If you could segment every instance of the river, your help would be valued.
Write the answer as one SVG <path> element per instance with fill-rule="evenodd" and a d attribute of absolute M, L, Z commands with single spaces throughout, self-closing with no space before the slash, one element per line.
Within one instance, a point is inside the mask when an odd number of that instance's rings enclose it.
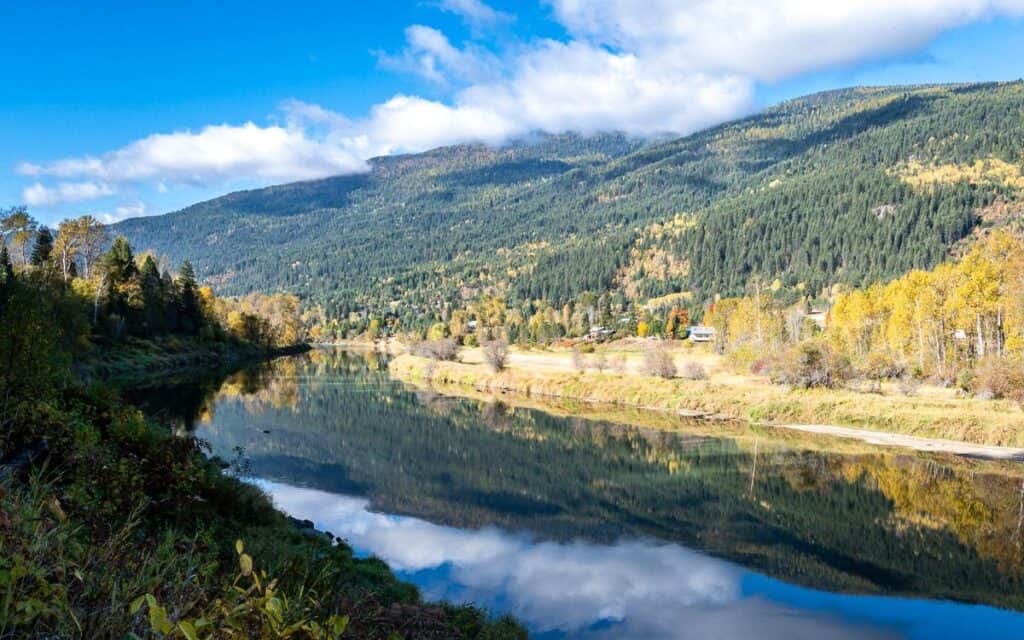
<path fill-rule="evenodd" d="M 508 398 L 453 398 L 391 380 L 380 357 L 370 353 L 318 350 L 225 375 L 168 381 L 158 389 L 130 393 L 149 413 L 203 439 L 238 472 L 264 488 L 282 509 L 348 541 L 358 553 L 382 557 L 400 577 L 417 585 L 427 599 L 467 602 L 518 617 L 537 638 L 1024 638 L 1024 466 L 861 446 L 836 452 L 810 436 L 782 438 L 752 427 L 722 428 L 677 420 L 672 431 L 646 427 L 642 415 L 625 423 L 593 414 L 581 419 L 563 407 L 515 406 Z"/>

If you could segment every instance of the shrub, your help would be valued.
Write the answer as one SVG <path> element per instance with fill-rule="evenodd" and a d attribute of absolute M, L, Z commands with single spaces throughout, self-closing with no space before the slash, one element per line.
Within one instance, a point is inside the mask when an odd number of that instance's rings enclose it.
<path fill-rule="evenodd" d="M 878 383 L 884 380 L 890 380 L 902 377 L 907 369 L 902 364 L 898 362 L 890 355 L 884 352 L 873 352 L 867 358 L 860 369 L 860 373 L 867 379 Z"/>
<path fill-rule="evenodd" d="M 979 398 L 994 399 L 1009 399 L 1024 403 L 1024 364 L 1019 361 L 993 357 L 980 360 L 975 367 L 972 377 L 967 385 L 970 392 Z"/>
<path fill-rule="evenodd" d="M 921 381 L 919 379 L 909 375 L 904 375 L 899 382 L 899 390 L 904 396 L 911 397 L 916 395 L 921 385 Z"/>
<path fill-rule="evenodd" d="M 483 346 L 483 351 L 484 359 L 493 372 L 499 372 L 505 369 L 507 362 L 509 349 L 507 343 L 503 340 L 498 339 L 487 342 Z"/>
<path fill-rule="evenodd" d="M 586 363 L 584 359 L 581 351 L 578 347 L 574 347 L 572 351 L 572 363 L 574 368 L 578 371 L 584 371 L 586 368 Z"/>
<path fill-rule="evenodd" d="M 684 378 L 691 380 L 706 380 L 708 376 L 705 367 L 698 362 L 691 361 L 684 363 L 682 374 Z"/>
<path fill-rule="evenodd" d="M 956 387 L 965 392 L 970 392 L 972 388 L 975 375 L 973 369 L 963 369 L 957 373 L 955 383 Z"/>
<path fill-rule="evenodd" d="M 608 361 L 604 353 L 596 353 L 591 360 L 591 366 L 599 372 L 603 372 L 608 369 L 609 365 Z"/>
<path fill-rule="evenodd" d="M 438 340 L 430 340 L 421 342 L 414 347 L 414 354 L 436 360 L 454 361 L 458 354 L 458 345 L 453 339 L 440 339 Z"/>
<path fill-rule="evenodd" d="M 656 376 L 667 379 L 674 378 L 677 372 L 676 366 L 670 354 L 665 349 L 654 349 L 646 352 L 641 370 L 645 375 Z"/>
<path fill-rule="evenodd" d="M 789 385 L 798 388 L 837 388 L 849 379 L 851 371 L 849 360 L 844 356 L 835 352 L 826 344 L 820 341 L 810 340 L 791 347 L 775 357 L 770 366 L 770 378 L 773 383 Z"/>

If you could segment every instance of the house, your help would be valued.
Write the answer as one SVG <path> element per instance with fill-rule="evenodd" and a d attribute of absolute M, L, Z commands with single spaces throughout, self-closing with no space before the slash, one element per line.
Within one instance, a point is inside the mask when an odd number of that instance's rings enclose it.
<path fill-rule="evenodd" d="M 615 330 L 601 326 L 591 326 L 587 336 L 588 340 L 598 340 L 609 336 L 613 334 Z"/>
<path fill-rule="evenodd" d="M 691 342 L 702 343 L 711 342 L 715 340 L 716 332 L 714 327 L 704 326 L 691 326 L 689 329 L 689 338 Z"/>

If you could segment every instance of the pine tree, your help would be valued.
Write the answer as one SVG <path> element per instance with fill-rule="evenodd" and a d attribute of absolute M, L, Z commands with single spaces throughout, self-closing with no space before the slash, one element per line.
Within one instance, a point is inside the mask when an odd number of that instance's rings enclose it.
<path fill-rule="evenodd" d="M 2 244 L 0 247 L 0 288 L 5 287 L 9 283 L 13 281 L 14 275 L 13 266 L 11 262 L 9 253 L 6 244 Z"/>
<path fill-rule="evenodd" d="M 48 263 L 52 254 L 54 239 L 52 233 L 48 227 L 44 226 L 38 232 L 30 259 L 30 263 L 34 266 L 41 267 Z"/>
<path fill-rule="evenodd" d="M 143 299 L 146 328 L 148 333 L 160 332 L 164 327 L 164 320 L 165 314 L 164 307 L 165 293 L 158 266 L 152 255 L 147 255 L 144 260 L 138 276 Z"/>
<path fill-rule="evenodd" d="M 193 265 L 187 260 L 181 265 L 176 282 L 178 290 L 178 305 L 183 328 L 188 332 L 194 333 L 198 331 L 202 323 L 202 316 L 198 298 L 197 287 Z"/>
<path fill-rule="evenodd" d="M 106 256 L 105 264 L 111 285 L 123 284 L 135 276 L 137 271 L 132 250 L 128 241 L 124 236 L 118 236 L 113 242 Z"/>

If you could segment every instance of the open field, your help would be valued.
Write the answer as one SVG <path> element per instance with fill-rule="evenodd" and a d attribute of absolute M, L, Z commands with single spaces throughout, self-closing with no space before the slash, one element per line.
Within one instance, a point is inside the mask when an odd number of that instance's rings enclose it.
<path fill-rule="evenodd" d="M 667 412 L 677 416 L 731 419 L 856 439 L 872 443 L 990 458 L 1024 459 L 1024 412 L 1013 402 L 960 398 L 951 390 L 925 386 L 911 398 L 884 386 L 880 394 L 847 390 L 792 390 L 769 383 L 765 377 L 731 372 L 719 356 L 701 348 L 675 349 L 673 356 L 682 371 L 688 362 L 700 362 L 707 374 L 706 380 L 665 379 L 643 375 L 639 372 L 645 347 L 642 343 L 613 344 L 603 351 L 606 361 L 622 360 L 616 371 L 576 370 L 572 353 L 565 351 L 512 351 L 506 371 L 493 374 L 484 364 L 479 349 L 464 349 L 460 362 L 438 362 L 404 353 L 391 362 L 391 373 L 402 380 L 428 382 L 442 389 L 452 385 L 492 394 L 515 393 L 537 398 L 551 398 Z M 595 354 L 583 354 L 584 365 Z"/>

